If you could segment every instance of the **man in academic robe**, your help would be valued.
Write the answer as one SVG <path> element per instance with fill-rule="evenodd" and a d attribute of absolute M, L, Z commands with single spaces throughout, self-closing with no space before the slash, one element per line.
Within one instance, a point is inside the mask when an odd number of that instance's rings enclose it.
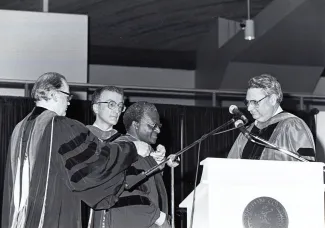
<path fill-rule="evenodd" d="M 11 138 L 7 159 L 2 210 L 2 228 L 81 228 L 80 205 L 81 199 L 93 208 L 108 209 L 116 203 L 118 196 L 123 190 L 125 179 L 125 171 L 136 159 L 138 150 L 146 150 L 148 146 L 137 142 L 132 143 L 124 142 L 108 143 L 100 149 L 100 156 L 96 156 L 99 140 L 81 122 L 64 117 L 71 98 L 70 90 L 65 77 L 57 73 L 49 72 L 39 77 L 35 83 L 32 92 L 32 96 L 35 100 L 36 106 L 21 122 L 16 125 Z"/>
<path fill-rule="evenodd" d="M 123 228 L 127 227 L 138 228 L 143 228 L 147 227 L 156 228 L 170 228 L 168 212 L 168 198 L 161 172 L 164 166 L 162 165 L 155 173 L 136 185 L 132 190 L 123 192 L 115 205 L 107 211 L 105 216 L 101 220 L 101 227 L 110 228 Z M 145 142 L 151 145 L 155 144 L 161 127 L 158 111 L 153 104 L 146 102 L 137 102 L 129 107 L 123 115 L 123 120 L 127 133 L 116 140 L 120 141 L 140 141 Z M 126 171 L 127 179 L 132 178 L 144 171 L 148 170 L 163 161 L 166 151 L 164 146 L 158 145 L 155 151 L 152 147 L 149 153 L 138 153 L 138 160 Z M 170 155 L 167 165 L 171 167 L 175 167 L 179 164 L 175 159 L 175 155 Z"/>
<path fill-rule="evenodd" d="M 121 140 L 124 138 L 118 138 L 122 135 L 118 131 L 113 128 L 117 123 L 122 112 L 124 112 L 126 108 L 124 104 L 124 93 L 123 89 L 118 87 L 112 86 L 108 86 L 97 89 L 93 94 L 92 97 L 92 110 L 96 117 L 95 122 L 91 125 L 87 125 L 87 127 L 100 141 L 103 146 L 108 142 L 111 142 L 117 139 Z M 88 224 L 88 228 L 109 228 L 107 222 L 105 225 L 105 218 L 108 210 L 98 210 L 90 209 L 90 214 Z M 156 153 L 154 158 L 158 161 L 164 160 L 164 153 Z M 151 148 L 148 143 L 148 149 L 152 149 Z"/>
<path fill-rule="evenodd" d="M 280 84 L 275 77 L 267 74 L 262 74 L 249 80 L 245 103 L 249 112 L 250 112 L 255 121 L 246 128 L 251 133 L 260 137 L 281 148 L 297 154 L 310 161 L 315 161 L 315 146 L 313 136 L 310 130 L 304 121 L 293 114 L 283 111 L 280 105 L 283 98 L 283 96 Z M 228 158 L 243 159 L 277 160 L 290 161 L 296 161 L 298 160 L 282 152 L 251 142 L 241 133 L 236 140 L 228 155 Z"/>

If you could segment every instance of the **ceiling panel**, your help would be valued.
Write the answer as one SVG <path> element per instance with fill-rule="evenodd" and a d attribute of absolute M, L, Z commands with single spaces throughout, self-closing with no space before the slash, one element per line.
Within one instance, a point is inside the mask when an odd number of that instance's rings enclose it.
<path fill-rule="evenodd" d="M 172 52 L 176 51 L 183 52 L 195 52 L 204 35 L 207 34 L 216 21 L 216 18 L 221 17 L 239 21 L 247 18 L 246 11 L 247 0 L 137 0 L 49 0 L 49 11 L 60 13 L 85 14 L 89 16 L 89 32 L 90 50 L 92 46 L 111 48 L 129 48 L 133 49 L 159 51 L 163 50 Z M 18 1 L 0 0 L 0 8 L 5 9 L 39 11 L 43 8 L 41 0 L 30 0 Z M 251 0 L 252 18 L 268 5 L 273 0 Z M 195 62 L 194 58 L 191 62 Z"/>

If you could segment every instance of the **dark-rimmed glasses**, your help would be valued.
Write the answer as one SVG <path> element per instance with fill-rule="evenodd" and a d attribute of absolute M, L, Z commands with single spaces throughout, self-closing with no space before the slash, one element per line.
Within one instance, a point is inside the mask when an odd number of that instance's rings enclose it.
<path fill-rule="evenodd" d="M 104 102 L 96 102 L 98 103 L 102 103 L 107 104 L 107 107 L 112 110 L 116 109 L 116 107 L 119 112 L 124 112 L 126 108 L 124 104 L 125 103 L 120 103 L 118 104 L 114 101 L 108 101 Z"/>
<path fill-rule="evenodd" d="M 150 123 L 146 121 L 143 121 L 154 131 L 156 131 L 158 128 L 160 130 L 162 128 L 162 124 L 160 123 L 153 123 L 155 124 L 151 123 Z"/>
<path fill-rule="evenodd" d="M 253 100 L 247 101 L 249 100 L 244 100 L 244 104 L 246 105 L 247 108 L 250 104 L 254 107 L 258 107 L 260 102 L 265 99 L 265 98 L 269 96 L 269 95 L 264 96 L 266 97 L 260 98 L 262 99 L 255 101 L 257 100 Z"/>
<path fill-rule="evenodd" d="M 67 100 L 70 101 L 72 100 L 73 96 L 72 94 L 65 92 L 61 90 L 57 90 L 60 92 L 66 95 L 67 95 Z"/>

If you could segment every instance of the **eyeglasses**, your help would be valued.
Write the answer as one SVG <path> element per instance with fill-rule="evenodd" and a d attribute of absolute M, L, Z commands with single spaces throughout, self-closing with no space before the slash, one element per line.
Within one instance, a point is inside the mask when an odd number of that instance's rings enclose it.
<path fill-rule="evenodd" d="M 147 121 L 143 121 L 154 131 L 155 131 L 159 129 L 159 131 L 162 127 L 162 124 L 160 123 L 154 123 L 154 124 L 146 122 Z"/>
<path fill-rule="evenodd" d="M 124 112 L 126 108 L 123 103 L 121 103 L 117 104 L 116 102 L 112 101 L 108 101 L 106 102 L 97 102 L 99 105 L 99 103 L 103 103 L 107 104 L 107 107 L 112 110 L 116 109 L 116 107 L 119 112 Z"/>
<path fill-rule="evenodd" d="M 251 101 L 245 100 L 244 103 L 247 107 L 251 104 L 253 107 L 258 107 L 260 102 L 265 99 L 265 98 L 269 96 L 270 95 L 266 95 L 266 96 L 259 100 L 258 101 L 254 100 L 249 100 Z"/>
<path fill-rule="evenodd" d="M 71 101 L 71 100 L 73 97 L 73 95 L 69 93 L 65 92 L 61 90 L 57 90 L 60 92 L 66 95 L 67 95 L 67 100 L 70 101 Z"/>

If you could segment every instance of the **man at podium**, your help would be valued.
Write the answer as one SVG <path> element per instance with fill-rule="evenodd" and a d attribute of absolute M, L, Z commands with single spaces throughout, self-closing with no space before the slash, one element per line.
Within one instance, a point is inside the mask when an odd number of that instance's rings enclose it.
<path fill-rule="evenodd" d="M 304 158 L 311 161 L 315 161 L 315 146 L 312 134 L 310 130 L 304 121 L 293 114 L 283 111 L 280 105 L 283 98 L 283 95 L 280 84 L 275 77 L 267 74 L 262 74 L 262 75 L 254 77 L 249 80 L 245 103 L 249 112 L 250 112 L 255 121 L 246 129 L 251 133 L 279 147 L 280 148 L 295 152 Z M 296 159 L 286 154 L 249 141 L 245 136 L 241 133 L 236 140 L 229 153 L 228 158 L 242 159 L 273 160 L 296 161 Z"/>

